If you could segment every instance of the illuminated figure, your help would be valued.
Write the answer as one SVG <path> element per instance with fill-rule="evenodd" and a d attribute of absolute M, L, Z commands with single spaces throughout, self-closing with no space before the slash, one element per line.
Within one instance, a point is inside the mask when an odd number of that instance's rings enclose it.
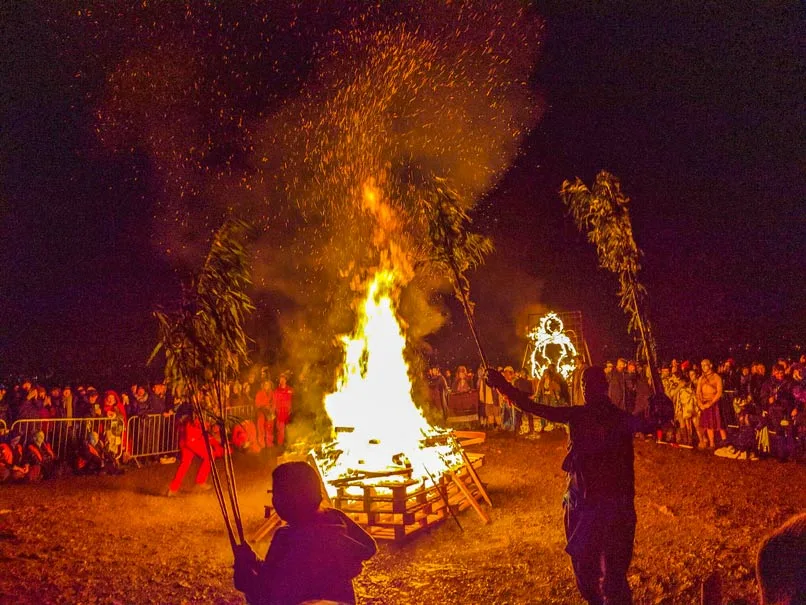
<path fill-rule="evenodd" d="M 542 377 L 547 367 L 552 366 L 564 379 L 568 380 L 576 365 L 575 360 L 578 351 L 564 330 L 564 325 L 561 319 L 554 312 L 550 312 L 541 318 L 537 327 L 532 329 L 528 336 L 532 344 L 530 360 L 530 368 L 532 377 L 537 378 Z"/>

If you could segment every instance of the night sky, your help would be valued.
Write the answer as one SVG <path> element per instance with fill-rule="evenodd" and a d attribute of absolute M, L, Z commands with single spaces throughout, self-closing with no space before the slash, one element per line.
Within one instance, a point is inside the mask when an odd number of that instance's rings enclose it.
<path fill-rule="evenodd" d="M 660 350 L 664 357 L 723 353 L 740 342 L 764 343 L 766 351 L 745 354 L 771 356 L 806 334 L 806 215 L 804 209 L 806 63 L 803 42 L 806 20 L 801 3 L 712 3 L 684 8 L 674 3 L 544 1 L 531 6 L 544 20 L 541 44 L 524 48 L 537 62 L 529 77 L 543 116 L 522 140 L 514 160 L 476 206 L 475 226 L 494 237 L 497 252 L 472 278 L 480 328 L 496 361 L 518 361 L 517 320 L 528 309 L 582 310 L 595 359 L 633 351 L 616 298 L 616 278 L 597 269 L 594 251 L 575 230 L 556 194 L 563 180 L 579 176 L 589 185 L 600 168 L 617 174 L 631 199 L 635 236 L 646 255 L 643 273 Z M 10 2 L 0 9 L 3 26 L 0 122 L 0 374 L 55 371 L 73 376 L 130 376 L 142 367 L 156 336 L 150 310 L 176 297 L 186 266 L 166 251 L 166 214 L 176 208 L 166 199 L 177 194 L 164 184 L 187 176 L 166 173 L 165 147 L 129 144 L 126 130 L 99 129 L 99 121 L 127 110 L 112 96 L 127 58 L 141 70 L 156 56 L 183 78 L 182 63 L 169 54 L 197 35 L 224 52 L 202 58 L 206 73 L 228 74 L 233 60 L 249 75 L 256 45 L 281 48 L 284 62 L 269 74 L 243 82 L 207 77 L 197 94 L 224 89 L 235 112 L 208 112 L 201 127 L 231 146 L 215 146 L 203 169 L 227 166 L 210 179 L 222 190 L 249 169 L 238 124 L 305 90 L 313 51 L 357 16 L 355 7 L 320 15 L 286 7 L 269 16 L 239 1 L 221 21 L 240 25 L 220 43 L 214 30 L 185 28 L 182 13 L 151 7 L 117 14 L 113 2 Z M 440 361 L 474 361 L 465 326 L 457 319 L 430 338 Z M 149 142 L 182 133 L 185 97 L 146 88 L 137 111 L 153 96 L 155 107 L 177 112 L 177 124 L 155 124 Z M 389 2 L 378 13 L 393 22 L 395 3 Z M 267 318 L 281 305 L 264 294 Z"/>

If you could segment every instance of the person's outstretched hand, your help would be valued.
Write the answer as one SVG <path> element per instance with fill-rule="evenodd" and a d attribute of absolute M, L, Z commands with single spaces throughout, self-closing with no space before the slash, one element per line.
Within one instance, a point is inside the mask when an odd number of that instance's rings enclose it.
<path fill-rule="evenodd" d="M 491 368 L 488 368 L 486 381 L 489 386 L 500 390 L 501 388 L 509 385 L 509 383 L 503 375 L 495 369 Z"/>

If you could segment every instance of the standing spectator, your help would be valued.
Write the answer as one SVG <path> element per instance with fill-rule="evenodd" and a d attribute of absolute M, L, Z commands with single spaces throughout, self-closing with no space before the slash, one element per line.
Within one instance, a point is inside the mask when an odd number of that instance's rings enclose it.
<path fill-rule="evenodd" d="M 703 373 L 698 382 L 697 391 L 698 406 L 700 410 L 700 428 L 704 430 L 708 440 L 706 447 L 715 450 L 715 431 L 718 431 L 723 442 L 727 440 L 727 434 L 723 427 L 719 409 L 719 402 L 723 394 L 722 378 L 713 370 L 712 362 L 708 359 L 703 359 L 700 365 Z"/>
<path fill-rule="evenodd" d="M 464 393 L 472 390 L 472 384 L 466 366 L 461 365 L 457 367 L 455 379 L 452 386 L 452 393 Z"/>
<path fill-rule="evenodd" d="M 273 394 L 273 402 L 275 407 L 276 415 L 277 444 L 283 447 L 285 440 L 285 428 L 291 417 L 292 409 L 293 390 L 288 384 L 288 377 L 287 373 L 282 373 L 278 379 L 278 385 Z"/>
<path fill-rule="evenodd" d="M 791 381 L 786 377 L 784 364 L 775 364 L 772 369 L 772 374 L 762 387 L 760 396 L 762 409 L 766 411 L 772 415 L 777 414 L 783 416 L 788 414 L 794 406 L 791 389 Z"/>
<path fill-rule="evenodd" d="M 7 397 L 7 389 L 4 384 L 0 384 L 0 421 L 4 421 L 8 427 L 11 423 L 10 420 L 9 397 Z"/>
<path fill-rule="evenodd" d="M 43 406 L 43 400 L 37 398 L 37 389 L 32 388 L 27 391 L 27 394 L 25 400 L 19 409 L 17 420 L 27 420 L 40 419 Z"/>
<path fill-rule="evenodd" d="M 448 418 L 447 399 L 448 387 L 447 382 L 437 366 L 429 369 L 428 382 L 429 398 L 434 409 L 440 410 L 444 421 Z"/>
<path fill-rule="evenodd" d="M 632 412 L 633 415 L 641 418 L 647 418 L 649 410 L 649 403 L 652 392 L 650 384 L 649 368 L 643 368 L 643 366 L 636 364 L 636 370 L 634 379 L 634 398 Z"/>
<path fill-rule="evenodd" d="M 535 401 L 543 406 L 558 407 L 562 405 L 561 398 L 561 388 L 557 372 L 550 366 L 548 366 L 541 377 L 538 384 Z M 538 417 L 538 423 L 539 425 L 538 432 L 542 432 L 547 428 L 554 428 L 551 424 L 542 417 Z"/>
<path fill-rule="evenodd" d="M 158 411 L 152 407 L 153 402 L 148 392 L 145 387 L 141 385 L 137 385 L 135 389 L 135 398 L 137 406 L 139 410 L 139 414 L 142 415 L 156 414 L 161 413 L 162 410 Z"/>
<path fill-rule="evenodd" d="M 625 377 L 625 370 L 628 364 L 624 358 L 619 358 L 609 377 L 608 397 L 613 404 L 620 409 L 627 411 L 627 387 Z"/>
<path fill-rule="evenodd" d="M 766 381 L 766 367 L 761 362 L 754 362 L 751 367 L 750 390 L 751 400 L 764 410 L 761 391 L 763 386 Z"/>
<path fill-rule="evenodd" d="M 62 390 L 62 407 L 64 414 L 64 418 L 73 418 L 75 410 L 75 402 L 72 388 L 66 384 Z"/>
<path fill-rule="evenodd" d="M 491 429 L 500 427 L 501 423 L 501 408 L 498 404 L 498 392 L 488 385 L 486 381 L 487 371 L 483 366 L 480 366 L 477 373 L 477 381 L 479 397 L 479 417 L 482 426 Z"/>
<path fill-rule="evenodd" d="M 582 375 L 587 367 L 588 367 L 583 356 L 577 354 L 575 367 L 571 376 L 570 395 L 570 401 L 571 405 L 584 405 L 584 393 L 582 387 Z"/>
<path fill-rule="evenodd" d="M 692 370 L 688 376 L 683 376 L 682 381 L 675 394 L 675 419 L 679 429 L 676 441 L 681 444 L 690 446 L 693 445 L 695 430 L 695 423 L 698 409 L 696 391 L 696 386 L 692 379 L 692 374 L 695 379 L 697 374 Z"/>
<path fill-rule="evenodd" d="M 56 386 L 55 386 L 50 389 L 49 400 L 50 398 L 51 412 L 53 418 L 64 418 L 65 414 L 63 406 L 63 398 L 62 389 Z"/>
<path fill-rule="evenodd" d="M 96 418 L 104 416 L 98 391 L 93 387 L 91 386 L 87 388 L 87 398 L 89 409 L 89 417 Z"/>
<path fill-rule="evenodd" d="M 511 401 L 499 389 L 499 394 L 503 409 L 502 412 L 502 427 L 506 430 L 513 431 L 517 431 L 516 414 L 516 410 Z M 515 378 L 515 373 L 512 366 L 506 366 L 503 370 L 502 374 L 509 384 L 514 384 Z"/>
<path fill-rule="evenodd" d="M 150 401 L 150 408 L 154 414 L 161 414 L 166 411 L 166 384 L 159 382 L 152 385 L 151 392 L 149 397 Z"/>
<path fill-rule="evenodd" d="M 92 416 L 92 407 L 89 402 L 87 395 L 86 390 L 83 386 L 79 385 L 76 390 L 77 395 L 75 405 L 75 418 L 87 418 Z"/>
<path fill-rule="evenodd" d="M 629 413 L 633 413 L 635 408 L 637 384 L 639 379 L 637 365 L 635 361 L 631 360 L 628 361 L 624 375 L 625 383 L 625 410 Z"/>
<path fill-rule="evenodd" d="M 262 382 L 261 387 L 257 392 L 255 400 L 257 431 L 257 441 L 261 449 L 273 447 L 274 443 L 274 427 L 276 416 L 276 410 L 274 405 L 273 394 L 274 391 L 272 382 L 268 379 Z"/>

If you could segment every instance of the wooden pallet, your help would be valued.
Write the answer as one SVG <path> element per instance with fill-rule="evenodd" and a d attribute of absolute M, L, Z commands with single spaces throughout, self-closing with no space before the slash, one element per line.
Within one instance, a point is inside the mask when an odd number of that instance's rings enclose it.
<path fill-rule="evenodd" d="M 464 452 L 464 464 L 436 478 L 436 486 L 429 478 L 424 482 L 409 479 L 401 482 L 379 482 L 372 485 L 357 484 L 339 487 L 331 505 L 341 510 L 377 540 L 402 541 L 471 507 L 475 509 L 485 524 L 490 519 L 479 504 L 484 501 L 490 504 L 489 498 L 475 471 L 484 464 L 484 455 Z M 281 525 L 276 513 L 272 513 L 253 537 L 252 541 L 260 541 Z"/>
<path fill-rule="evenodd" d="M 472 473 L 463 465 L 451 472 L 443 474 L 434 485 L 429 478 L 424 482 L 411 480 L 403 482 L 340 487 L 333 499 L 333 505 L 344 512 L 376 539 L 397 541 L 405 539 L 418 532 L 443 521 L 452 515 L 471 507 L 480 511 L 485 522 L 490 520 L 481 510 L 479 502 L 485 499 L 483 488 L 474 478 Z M 483 454 L 467 454 L 474 470 L 483 466 Z"/>

